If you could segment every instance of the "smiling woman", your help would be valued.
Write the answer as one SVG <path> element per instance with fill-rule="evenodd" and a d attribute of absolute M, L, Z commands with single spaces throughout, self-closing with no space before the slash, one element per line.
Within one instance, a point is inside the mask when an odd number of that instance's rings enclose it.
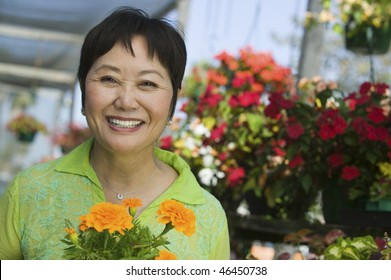
<path fill-rule="evenodd" d="M 65 232 L 64 218 L 77 225 L 80 216 L 97 203 L 106 202 L 121 204 L 125 198 L 137 197 L 143 201 L 134 218 L 138 223 L 149 226 L 153 234 L 162 233 L 162 225 L 155 220 L 159 204 L 167 199 L 178 201 L 195 213 L 196 231 L 191 237 L 172 231 L 166 234 L 170 244 L 166 247 L 180 259 L 230 259 L 228 230 L 225 212 L 216 198 L 199 185 L 186 162 L 176 154 L 158 149 L 155 145 L 173 115 L 178 93 L 181 87 L 186 61 L 186 49 L 181 32 L 164 19 L 151 18 L 143 11 L 121 6 L 87 34 L 81 52 L 78 75 L 82 96 L 82 112 L 85 116 L 93 137 L 61 158 L 35 166 L 18 174 L 0 198 L 0 236 L 0 259 L 58 259 L 62 257 L 65 244 L 61 242 Z M 209 230 L 212 223 L 215 230 Z"/>
<path fill-rule="evenodd" d="M 173 90 L 169 74 L 156 57 L 149 58 L 147 51 L 148 47 L 145 39 L 141 36 L 135 36 L 132 40 L 132 53 L 120 44 L 116 44 L 111 50 L 99 58 L 93 65 L 87 75 L 85 86 L 85 113 L 88 124 L 94 132 L 96 140 L 96 146 L 93 151 L 98 148 L 103 150 L 110 149 L 114 152 L 119 153 L 135 152 L 153 144 L 163 131 L 169 118 L 171 101 L 173 97 Z M 152 161 L 149 166 L 153 167 Z"/>

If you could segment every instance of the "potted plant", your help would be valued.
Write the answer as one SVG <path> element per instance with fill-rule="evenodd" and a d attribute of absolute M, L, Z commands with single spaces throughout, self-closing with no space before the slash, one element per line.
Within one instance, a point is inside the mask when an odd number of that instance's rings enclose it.
<path fill-rule="evenodd" d="M 383 54 L 388 52 L 391 38 L 391 8 L 388 0 L 338 0 L 337 11 L 334 12 L 333 0 L 322 0 L 323 9 L 318 16 L 309 15 L 307 22 L 314 22 L 315 19 L 321 22 L 331 23 L 335 32 L 345 35 L 345 44 L 346 48 L 354 52 L 365 54 Z"/>
<path fill-rule="evenodd" d="M 291 192 L 296 187 L 303 188 L 309 192 L 316 190 L 321 191 L 324 199 L 323 210 L 329 222 L 338 222 L 338 212 L 341 208 L 362 207 L 366 200 L 375 198 L 371 192 L 371 186 L 379 181 L 383 174 L 377 165 L 390 162 L 391 156 L 391 136 L 390 125 L 391 117 L 388 104 L 390 96 L 389 85 L 382 83 L 372 84 L 368 82 L 362 83 L 358 90 L 348 94 L 337 90 L 319 78 L 310 80 L 302 79 L 299 84 L 301 100 L 294 101 L 289 108 L 281 106 L 282 101 L 275 102 L 273 97 L 266 111 L 274 112 L 270 116 L 281 122 L 281 128 L 277 138 L 281 144 L 280 148 L 285 155 L 284 159 L 278 167 L 279 172 L 285 174 L 283 184 L 266 184 L 266 190 L 270 189 L 268 193 L 276 197 L 283 193 Z M 331 210 L 326 203 L 326 199 L 331 201 Z"/>
<path fill-rule="evenodd" d="M 32 142 L 37 132 L 41 132 L 45 133 L 46 132 L 46 128 L 45 124 L 37 120 L 35 117 L 22 113 L 17 116 L 9 121 L 7 124 L 7 129 L 12 132 L 16 135 L 18 140 L 24 142 Z"/>

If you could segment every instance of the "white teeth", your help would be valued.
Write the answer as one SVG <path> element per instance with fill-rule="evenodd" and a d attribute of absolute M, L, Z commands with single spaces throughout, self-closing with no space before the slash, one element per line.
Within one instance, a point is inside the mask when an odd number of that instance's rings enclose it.
<path fill-rule="evenodd" d="M 114 125 L 121 128 L 133 128 L 138 126 L 143 122 L 141 121 L 128 121 L 116 119 L 109 119 L 109 122 Z"/>

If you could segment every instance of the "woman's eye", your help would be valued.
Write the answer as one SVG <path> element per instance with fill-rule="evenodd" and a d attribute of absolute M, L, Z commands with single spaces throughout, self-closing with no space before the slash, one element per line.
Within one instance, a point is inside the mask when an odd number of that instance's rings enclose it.
<path fill-rule="evenodd" d="M 108 76 L 105 76 L 100 79 L 102 83 L 112 84 L 114 83 L 118 83 L 117 80 L 112 77 Z"/>
<path fill-rule="evenodd" d="M 157 84 L 153 82 L 149 81 L 145 81 L 141 83 L 142 88 L 143 87 L 156 88 L 157 86 Z"/>

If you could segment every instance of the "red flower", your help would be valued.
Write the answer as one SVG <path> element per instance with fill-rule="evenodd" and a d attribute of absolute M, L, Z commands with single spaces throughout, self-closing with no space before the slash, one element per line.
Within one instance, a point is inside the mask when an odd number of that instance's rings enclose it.
<path fill-rule="evenodd" d="M 304 134 L 304 129 L 300 122 L 295 121 L 291 121 L 289 122 L 288 123 L 287 130 L 288 136 L 292 139 L 297 139 L 302 135 Z"/>
<path fill-rule="evenodd" d="M 342 170 L 342 174 L 341 175 L 342 179 L 346 180 L 347 181 L 351 181 L 360 176 L 360 170 L 355 166 L 344 166 Z"/>
<path fill-rule="evenodd" d="M 281 93 L 275 92 L 270 94 L 269 98 L 269 102 L 270 102 L 267 106 L 264 111 L 265 115 L 275 119 L 277 119 L 282 109 L 289 109 L 293 107 L 294 103 L 290 100 L 285 99 L 283 95 Z"/>
<path fill-rule="evenodd" d="M 259 94 L 252 92 L 251 92 L 245 91 L 247 92 L 243 92 L 238 98 L 240 105 L 244 107 L 248 107 L 254 105 L 254 106 L 258 106 L 260 102 L 260 99 Z"/>
<path fill-rule="evenodd" d="M 200 98 L 200 104 L 206 104 L 210 107 L 214 107 L 218 105 L 219 103 L 223 98 L 223 97 L 221 94 L 217 93 L 213 93 L 214 86 L 208 86 L 205 92 Z"/>
<path fill-rule="evenodd" d="M 351 126 L 353 130 L 355 130 L 358 135 L 363 139 L 367 139 L 368 130 L 367 128 L 369 125 L 365 119 L 361 117 L 356 117 L 352 122 Z"/>
<path fill-rule="evenodd" d="M 359 90 L 360 94 L 366 94 L 370 91 L 372 84 L 369 82 L 366 82 L 362 83 Z"/>
<path fill-rule="evenodd" d="M 333 153 L 335 154 L 331 154 L 328 158 L 328 162 L 330 166 L 330 167 L 334 168 L 339 166 L 343 164 L 344 162 L 344 157 L 342 153 Z"/>
<path fill-rule="evenodd" d="M 244 168 L 240 167 L 236 168 L 230 168 L 228 172 L 228 183 L 230 187 L 233 187 L 239 184 L 245 176 L 245 172 Z"/>
<path fill-rule="evenodd" d="M 225 129 L 227 126 L 227 124 L 226 123 L 222 123 L 222 124 L 218 126 L 214 129 L 212 130 L 210 138 L 214 141 L 220 141 L 224 133 Z"/>
<path fill-rule="evenodd" d="M 387 89 L 390 87 L 387 84 L 383 83 L 378 83 L 376 84 L 375 85 L 375 92 L 381 94 L 385 94 Z"/>
<path fill-rule="evenodd" d="M 378 107 L 371 107 L 367 109 L 368 113 L 368 119 L 372 120 L 375 124 L 378 124 L 382 122 L 386 119 L 386 116 L 385 116 L 382 108 Z"/>
<path fill-rule="evenodd" d="M 367 103 L 370 99 L 370 95 L 366 93 L 360 93 L 352 92 L 354 93 L 350 93 L 345 99 L 345 100 L 348 104 L 352 104 L 350 106 L 352 110 L 354 110 L 356 105 L 363 105 Z"/>
<path fill-rule="evenodd" d="M 235 76 L 232 81 L 232 86 L 235 88 L 239 88 L 247 84 L 247 83 L 251 85 L 254 81 L 253 73 L 250 71 L 239 71 L 237 72 L 236 72 Z"/>
<path fill-rule="evenodd" d="M 280 115 L 281 111 L 281 108 L 275 103 L 269 103 L 266 107 L 264 111 L 264 114 L 269 117 L 274 119 L 278 119 Z"/>
<path fill-rule="evenodd" d="M 172 146 L 173 140 L 172 136 L 168 135 L 170 136 L 162 137 L 160 140 L 160 148 L 164 149 L 168 149 L 167 150 Z"/>
<path fill-rule="evenodd" d="M 326 110 L 320 117 L 317 122 L 317 126 L 318 125 L 320 129 L 318 135 L 324 140 L 328 140 L 336 137 L 336 135 L 344 133 L 346 128 L 347 128 L 347 124 L 345 120 L 339 115 L 338 110 L 337 110 L 329 109 L 331 110 Z"/>
<path fill-rule="evenodd" d="M 293 169 L 294 168 L 302 164 L 303 163 L 303 159 L 301 155 L 302 154 L 296 154 L 293 158 L 289 163 L 288 166 Z"/>

